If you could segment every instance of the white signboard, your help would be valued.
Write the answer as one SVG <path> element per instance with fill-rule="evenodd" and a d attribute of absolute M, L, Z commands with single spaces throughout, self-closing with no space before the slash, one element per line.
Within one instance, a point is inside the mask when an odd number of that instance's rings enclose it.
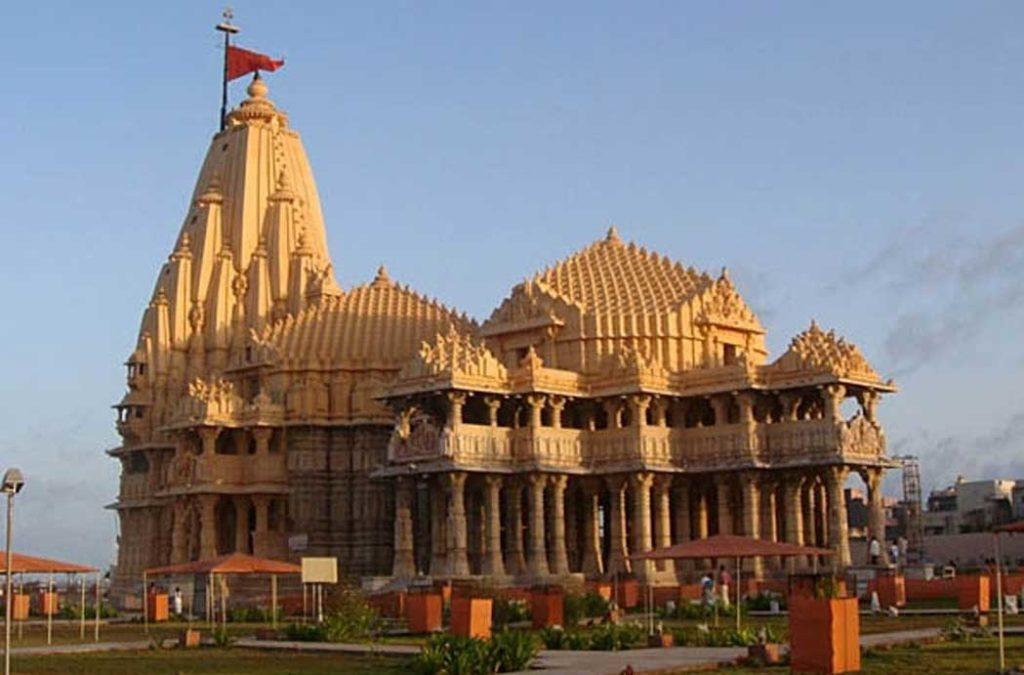
<path fill-rule="evenodd" d="M 337 565 L 337 559 L 333 557 L 302 557 L 301 562 L 303 583 L 325 583 L 334 584 L 338 582 Z"/>

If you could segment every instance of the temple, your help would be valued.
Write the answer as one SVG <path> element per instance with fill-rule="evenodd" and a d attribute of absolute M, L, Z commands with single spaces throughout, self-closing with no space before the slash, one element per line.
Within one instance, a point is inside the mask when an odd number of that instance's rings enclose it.
<path fill-rule="evenodd" d="M 343 574 L 405 583 L 418 577 L 475 578 L 514 585 L 626 574 L 669 584 L 695 571 L 689 565 L 634 563 L 634 553 L 720 532 L 831 547 L 837 567 L 850 564 L 843 487 L 852 471 L 868 486 L 871 532 L 885 532 L 880 479 L 891 463 L 876 410 L 881 396 L 896 389 L 874 371 L 857 347 L 811 323 L 776 360 L 768 360 L 764 328 L 725 272 L 705 274 L 622 240 L 615 230 L 515 287 L 483 324 L 395 282 L 382 266 L 370 283 L 342 290 L 335 281 L 316 186 L 302 143 L 257 76 L 210 145 L 173 252 L 160 270 L 128 367 L 128 392 L 116 406 L 122 444 L 109 452 L 123 467 L 116 508 L 120 524 L 115 594 L 137 593 L 143 568 L 237 551 L 271 557 L 336 556 Z M 754 560 L 750 571 L 761 576 L 783 571 L 777 560 Z"/>

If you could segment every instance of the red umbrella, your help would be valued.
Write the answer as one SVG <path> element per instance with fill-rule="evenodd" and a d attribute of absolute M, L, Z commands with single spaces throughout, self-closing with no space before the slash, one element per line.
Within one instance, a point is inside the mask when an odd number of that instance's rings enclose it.
<path fill-rule="evenodd" d="M 695 559 L 718 558 L 732 558 L 736 560 L 737 592 L 737 604 L 739 600 L 741 572 L 740 559 L 767 556 L 789 557 L 804 556 L 831 555 L 833 551 L 827 549 L 797 545 L 783 542 L 776 542 L 743 536 L 718 534 L 704 539 L 695 539 L 671 546 L 633 555 L 632 559 L 641 560 Z M 740 626 L 740 610 L 737 606 L 736 622 L 737 630 Z"/>
<path fill-rule="evenodd" d="M 146 570 L 146 575 L 202 574 L 301 574 L 302 566 L 287 562 L 264 558 L 260 558 L 239 553 L 234 553 L 214 558 L 152 568 Z"/>
<path fill-rule="evenodd" d="M 37 574 L 68 573 L 83 573 L 96 572 L 97 568 L 45 558 L 26 555 L 15 552 L 11 552 L 12 572 L 17 573 Z M 0 560 L 5 560 L 7 551 L 0 551 Z"/>

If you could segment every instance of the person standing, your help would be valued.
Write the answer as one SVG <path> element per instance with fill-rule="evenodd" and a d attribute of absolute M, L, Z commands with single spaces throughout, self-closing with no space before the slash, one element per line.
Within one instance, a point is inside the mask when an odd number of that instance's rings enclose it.
<path fill-rule="evenodd" d="M 869 544 L 869 548 L 870 564 L 873 566 L 878 566 L 880 561 L 881 551 L 881 547 L 880 543 L 876 537 L 872 537 Z"/>
<path fill-rule="evenodd" d="M 900 550 L 898 544 L 894 541 L 890 547 L 890 554 L 891 562 L 893 566 L 898 566 L 900 561 Z"/>
<path fill-rule="evenodd" d="M 701 589 L 702 603 L 704 607 L 709 608 L 714 604 L 715 596 L 715 583 L 711 572 L 705 572 L 700 583 Z"/>
<path fill-rule="evenodd" d="M 173 598 L 173 610 L 175 615 L 181 616 L 183 612 L 183 600 L 182 593 L 180 587 L 175 587 Z"/>
<path fill-rule="evenodd" d="M 732 583 L 732 579 L 730 574 L 724 565 L 721 565 L 719 572 L 719 585 L 721 602 L 724 608 L 729 608 L 730 604 L 730 588 Z"/>

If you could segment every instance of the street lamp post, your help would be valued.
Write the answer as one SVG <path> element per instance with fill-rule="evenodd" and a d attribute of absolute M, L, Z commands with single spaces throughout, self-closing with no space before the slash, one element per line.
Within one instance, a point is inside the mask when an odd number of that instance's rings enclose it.
<path fill-rule="evenodd" d="M 4 474 L 0 490 L 7 495 L 5 570 L 6 575 L 5 602 L 5 636 L 4 659 L 4 675 L 10 675 L 11 624 L 12 617 L 12 534 L 14 496 L 24 487 L 24 477 L 17 468 L 10 468 Z"/>

